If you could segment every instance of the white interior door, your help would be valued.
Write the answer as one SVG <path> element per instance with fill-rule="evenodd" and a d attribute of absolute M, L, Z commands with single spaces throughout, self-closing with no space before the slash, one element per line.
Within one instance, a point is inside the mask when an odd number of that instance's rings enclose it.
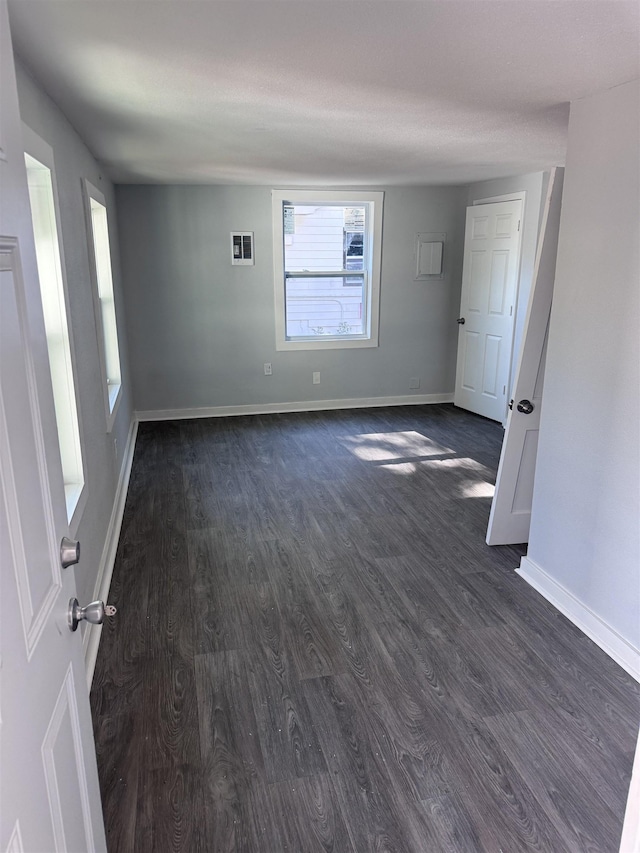
<path fill-rule="evenodd" d="M 528 542 L 536 461 L 549 321 L 555 275 L 563 180 L 563 168 L 552 169 L 547 192 L 522 343 L 516 370 L 513 408 L 509 411 L 486 538 L 488 545 L 524 543 Z"/>
<path fill-rule="evenodd" d="M 456 405 L 494 420 L 503 421 L 506 414 L 507 393 L 509 386 L 520 257 L 522 201 L 516 200 L 467 207 L 465 238 L 455 394 L 454 401 Z"/>
<path fill-rule="evenodd" d="M 60 541 L 68 531 L 63 484 L 32 235 L 13 66 L 5 2 L 0 2 L 0 77 L 2 81 L 0 161 L 0 447 L 0 850 L 44 853 L 106 850 L 90 713 L 80 632 L 71 633 L 67 621 L 68 604 L 75 591 L 74 568 L 60 568 Z"/>

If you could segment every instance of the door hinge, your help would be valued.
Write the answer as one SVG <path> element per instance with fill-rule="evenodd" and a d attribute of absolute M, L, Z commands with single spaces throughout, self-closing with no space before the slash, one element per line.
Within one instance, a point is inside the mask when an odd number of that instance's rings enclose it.
<path fill-rule="evenodd" d="M 518 221 L 517 229 L 518 233 L 520 230 L 521 220 Z"/>
<path fill-rule="evenodd" d="M 510 306 L 510 316 L 514 315 L 513 314 L 513 306 Z"/>

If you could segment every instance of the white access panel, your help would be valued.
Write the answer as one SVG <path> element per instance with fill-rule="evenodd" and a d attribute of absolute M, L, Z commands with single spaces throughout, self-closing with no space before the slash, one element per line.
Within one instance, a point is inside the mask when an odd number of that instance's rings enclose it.
<path fill-rule="evenodd" d="M 442 278 L 443 274 L 444 247 L 446 239 L 446 232 L 428 232 L 416 234 L 416 247 L 415 252 L 416 266 L 414 280 L 425 280 Z"/>

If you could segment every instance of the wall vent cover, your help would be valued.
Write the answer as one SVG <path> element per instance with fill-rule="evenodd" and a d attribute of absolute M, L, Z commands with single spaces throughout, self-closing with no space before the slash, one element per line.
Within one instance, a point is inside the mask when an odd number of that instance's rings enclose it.
<path fill-rule="evenodd" d="M 254 232 L 231 232 L 231 261 L 232 265 L 254 265 Z"/>

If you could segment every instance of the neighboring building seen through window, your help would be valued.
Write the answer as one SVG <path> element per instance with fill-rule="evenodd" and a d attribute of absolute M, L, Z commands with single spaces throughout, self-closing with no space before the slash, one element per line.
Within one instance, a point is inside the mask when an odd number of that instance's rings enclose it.
<path fill-rule="evenodd" d="M 345 270 L 364 270 L 364 232 L 349 231 L 345 229 L 344 234 L 344 243 L 343 262 Z M 344 286 L 359 286 L 361 278 L 352 276 L 344 278 Z"/>

